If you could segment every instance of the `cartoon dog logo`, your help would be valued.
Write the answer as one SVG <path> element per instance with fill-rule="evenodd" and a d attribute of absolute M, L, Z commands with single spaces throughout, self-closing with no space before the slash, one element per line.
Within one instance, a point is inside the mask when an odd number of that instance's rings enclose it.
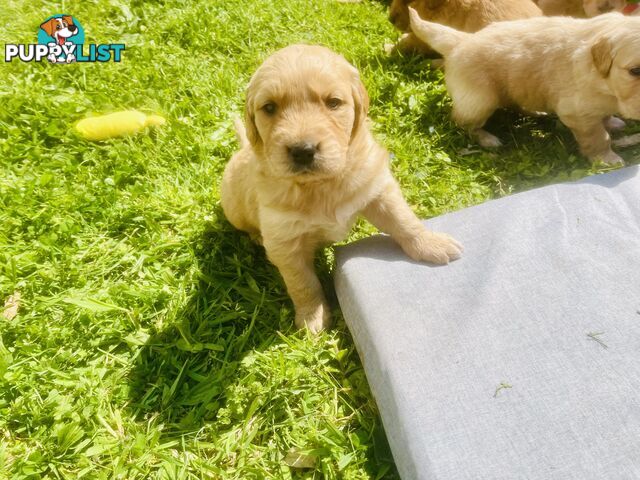
<path fill-rule="evenodd" d="M 64 64 L 94 62 L 102 63 L 111 61 L 119 63 L 122 59 L 122 55 L 126 47 L 124 43 L 112 43 L 98 44 L 85 42 L 85 30 L 77 17 L 64 13 L 58 13 L 48 17 L 42 22 L 37 30 L 37 43 L 5 44 L 5 62 L 10 62 L 15 59 L 24 62 L 36 62 L 47 61 L 54 64 Z"/>
<path fill-rule="evenodd" d="M 51 18 L 40 25 L 40 28 L 45 31 L 48 35 L 54 39 L 54 42 L 49 42 L 48 45 L 70 45 L 74 44 L 68 40 L 79 32 L 78 27 L 74 24 L 73 17 L 69 15 L 62 15 L 64 16 Z M 52 63 L 72 63 L 77 59 L 73 53 L 67 53 L 66 58 L 63 56 L 58 57 L 52 52 L 47 58 Z"/>

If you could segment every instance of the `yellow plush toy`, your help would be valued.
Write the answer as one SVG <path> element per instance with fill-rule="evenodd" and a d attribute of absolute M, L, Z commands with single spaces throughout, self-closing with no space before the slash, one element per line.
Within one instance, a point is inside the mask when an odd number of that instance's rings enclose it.
<path fill-rule="evenodd" d="M 75 127 L 82 137 L 88 140 L 97 141 L 105 140 L 111 138 L 134 134 L 148 126 L 163 125 L 166 121 L 163 117 L 156 115 L 147 115 L 141 112 L 134 110 L 128 110 L 100 116 L 86 118 L 78 122 Z"/>

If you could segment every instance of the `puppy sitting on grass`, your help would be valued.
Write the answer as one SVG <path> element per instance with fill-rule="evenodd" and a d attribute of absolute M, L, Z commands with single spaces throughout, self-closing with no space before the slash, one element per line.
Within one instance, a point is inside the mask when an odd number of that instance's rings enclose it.
<path fill-rule="evenodd" d="M 294 305 L 296 326 L 316 332 L 330 325 L 331 315 L 313 265 L 314 255 L 319 246 L 344 239 L 358 215 L 362 214 L 377 227 L 390 235 L 412 259 L 444 265 L 461 255 L 462 246 L 448 235 L 428 231 L 407 205 L 389 169 L 389 155 L 373 138 L 367 127 L 368 96 L 356 70 L 341 56 L 321 46 L 293 45 L 280 50 L 267 59 L 251 78 L 247 91 L 245 114 L 246 136 L 242 125 L 237 126 L 242 148 L 231 159 L 224 172 L 221 190 L 222 207 L 227 218 L 237 228 L 247 232 L 265 248 L 268 258 L 279 269 Z"/>
<path fill-rule="evenodd" d="M 556 113 L 561 121 L 571 129 L 583 154 L 593 161 L 609 164 L 623 164 L 623 159 L 611 150 L 611 140 L 607 129 L 622 128 L 625 123 L 611 115 L 618 114 L 630 119 L 640 119 L 640 18 L 611 13 L 588 19 L 576 19 L 565 17 L 543 17 L 495 23 L 473 34 L 465 33 L 437 24 L 423 21 L 415 11 L 411 10 L 411 29 L 418 37 L 428 43 L 445 57 L 445 79 L 448 91 L 453 101 L 453 119 L 476 136 L 483 147 L 501 146 L 500 140 L 481 128 L 497 108 L 516 106 L 526 111 Z"/>

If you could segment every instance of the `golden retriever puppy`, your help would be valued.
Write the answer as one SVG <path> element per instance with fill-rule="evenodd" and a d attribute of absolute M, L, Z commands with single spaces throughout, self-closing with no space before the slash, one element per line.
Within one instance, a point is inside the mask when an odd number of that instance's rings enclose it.
<path fill-rule="evenodd" d="M 538 4 L 544 15 L 551 16 L 570 16 L 579 18 L 592 17 L 605 13 L 616 11 L 622 11 L 626 4 L 626 0 L 539 0 Z"/>
<path fill-rule="evenodd" d="M 556 113 L 561 121 L 571 129 L 583 154 L 594 162 L 622 164 L 624 160 L 611 150 L 611 140 L 607 130 L 621 120 L 609 118 L 615 113 L 631 119 L 640 119 L 640 18 L 611 13 L 588 19 L 576 19 L 568 17 L 543 17 L 493 24 L 474 34 L 465 33 L 437 24 L 423 21 L 412 9 L 411 26 L 417 36 L 430 44 L 445 57 L 445 81 L 453 103 L 453 119 L 476 136 L 482 146 L 492 147 L 501 145 L 500 140 L 481 128 L 497 108 L 515 106 L 527 111 Z"/>
<path fill-rule="evenodd" d="M 542 16 L 542 12 L 532 0 L 393 0 L 390 6 L 389 19 L 398 29 L 405 32 L 409 31 L 409 8 L 414 8 L 423 19 L 452 27 L 458 30 L 469 32 L 475 32 L 494 22 Z M 408 33 L 402 37 L 396 48 L 405 51 L 415 51 L 423 53 L 433 53 L 429 46 L 412 34 Z"/>
<path fill-rule="evenodd" d="M 259 67 L 249 82 L 245 112 L 246 137 L 242 127 L 239 132 L 242 148 L 231 159 L 224 172 L 221 189 L 222 207 L 227 218 L 235 227 L 246 232 L 263 245 L 270 260 L 280 271 L 294 305 L 296 326 L 316 332 L 330 325 L 330 312 L 313 266 L 314 254 L 319 247 L 345 238 L 359 213 L 392 237 L 413 260 L 444 264 L 461 256 L 462 246 L 450 236 L 427 230 L 407 204 L 389 168 L 389 155 L 372 137 L 367 126 L 368 96 L 356 69 L 341 56 L 322 46 L 293 45 L 276 52 Z"/>

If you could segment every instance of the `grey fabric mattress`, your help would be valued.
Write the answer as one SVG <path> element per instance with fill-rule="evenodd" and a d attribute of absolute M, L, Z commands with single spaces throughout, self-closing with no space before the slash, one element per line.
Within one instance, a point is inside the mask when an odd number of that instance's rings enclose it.
<path fill-rule="evenodd" d="M 335 281 L 338 297 L 378 405 L 398 470 L 404 480 L 517 479 L 640 480 L 640 172 L 636 166 L 570 183 L 554 185 L 503 198 L 427 221 L 429 228 L 451 234 L 466 246 L 463 259 L 439 268 L 410 261 L 386 235 L 375 236 L 338 249 Z"/>

